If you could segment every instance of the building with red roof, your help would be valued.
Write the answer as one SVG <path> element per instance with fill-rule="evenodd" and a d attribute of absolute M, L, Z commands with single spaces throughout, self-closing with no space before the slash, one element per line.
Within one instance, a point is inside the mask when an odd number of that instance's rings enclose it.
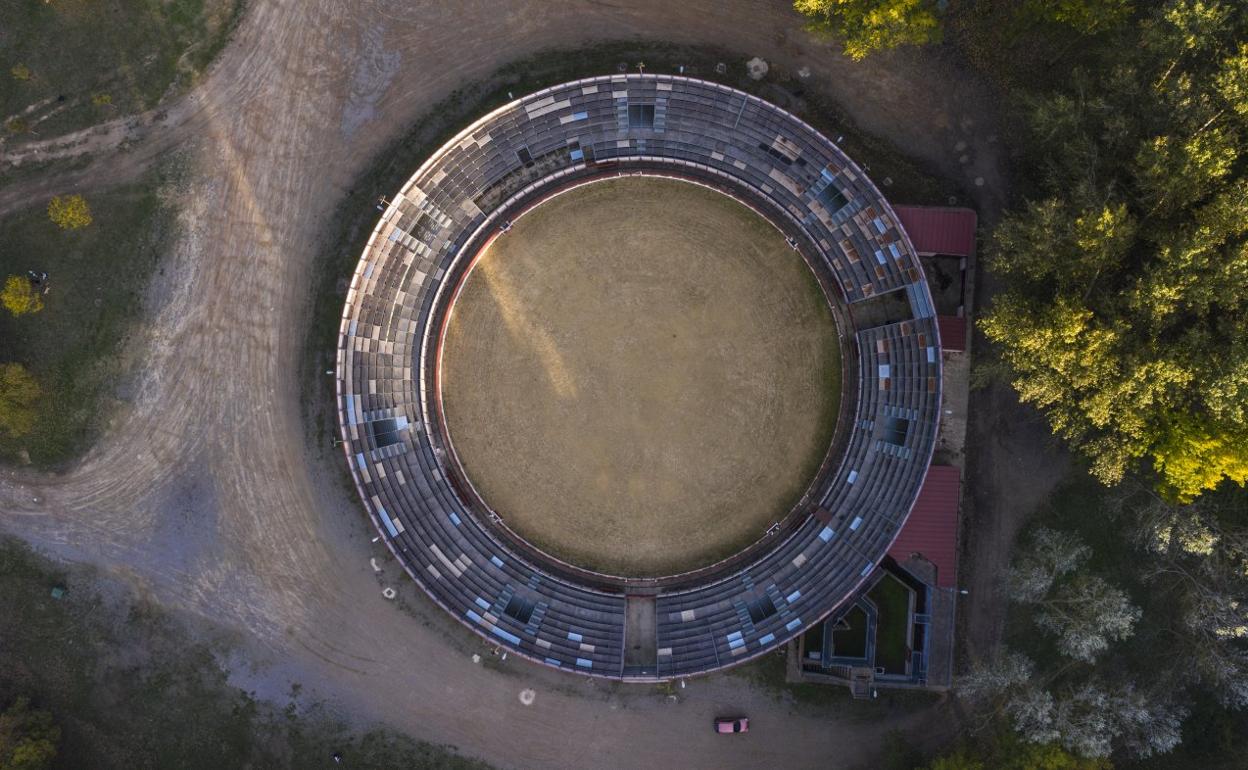
<path fill-rule="evenodd" d="M 966 208 L 916 206 L 898 205 L 893 207 L 916 250 L 920 255 L 942 255 L 968 257 L 975 252 L 977 215 L 974 210 Z"/>
<path fill-rule="evenodd" d="M 888 553 L 900 564 L 915 555 L 935 565 L 938 586 L 944 588 L 956 586 L 959 507 L 961 494 L 960 470 L 955 466 L 931 465 L 914 507 Z"/>
<path fill-rule="evenodd" d="M 937 322 L 942 350 L 946 352 L 966 352 L 966 342 L 967 326 L 965 317 L 948 315 L 937 315 Z"/>

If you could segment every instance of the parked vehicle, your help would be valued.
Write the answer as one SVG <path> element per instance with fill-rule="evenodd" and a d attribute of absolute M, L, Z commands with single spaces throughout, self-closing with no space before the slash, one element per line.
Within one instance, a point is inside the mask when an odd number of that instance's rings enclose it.
<path fill-rule="evenodd" d="M 745 717 L 737 718 L 717 718 L 715 721 L 715 729 L 717 733 L 729 734 L 734 733 L 743 733 L 748 732 L 749 719 Z"/>

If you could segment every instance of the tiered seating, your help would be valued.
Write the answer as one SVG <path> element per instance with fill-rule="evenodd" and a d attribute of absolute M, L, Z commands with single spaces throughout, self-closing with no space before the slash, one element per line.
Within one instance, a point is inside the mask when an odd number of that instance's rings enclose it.
<path fill-rule="evenodd" d="M 660 677 L 702 672 L 751 657 L 792 637 L 843 602 L 884 553 L 912 505 L 932 450 L 938 416 L 940 367 L 929 294 L 909 243 L 879 191 L 833 144 L 795 117 L 761 100 L 716 84 L 676 77 L 621 75 L 565 83 L 505 106 L 472 125 L 430 158 L 387 206 L 353 277 L 339 339 L 338 396 L 345 450 L 362 497 L 389 547 L 433 599 L 485 638 L 543 663 L 597 675 L 623 677 L 624 596 L 582 585 L 562 570 L 508 546 L 467 506 L 446 474 L 450 462 L 440 431 L 434 368 L 442 315 L 470 258 L 525 207 L 566 186 L 614 173 L 666 173 L 713 185 L 755 206 L 827 265 L 849 303 L 905 287 L 915 319 L 858 333 L 860 382 L 855 424 L 839 469 L 823 479 L 818 500 L 832 514 L 827 524 L 812 517 L 752 565 L 698 587 L 657 596 Z"/>
<path fill-rule="evenodd" d="M 900 529 L 925 474 L 934 439 L 939 407 L 939 359 L 932 319 L 922 319 L 859 332 L 860 369 L 859 398 L 853 431 L 839 471 L 829 477 L 818 495 L 819 506 L 832 513 L 832 520 L 825 524 L 813 516 L 781 545 L 745 570 L 710 585 L 676 594 L 663 594 L 658 597 L 659 648 L 672 650 L 666 672 L 673 675 L 699 673 L 739 657 L 756 655 L 797 634 L 832 610 L 865 579 Z M 743 623 L 738 608 L 768 595 L 777 611 L 767 617 Z"/>

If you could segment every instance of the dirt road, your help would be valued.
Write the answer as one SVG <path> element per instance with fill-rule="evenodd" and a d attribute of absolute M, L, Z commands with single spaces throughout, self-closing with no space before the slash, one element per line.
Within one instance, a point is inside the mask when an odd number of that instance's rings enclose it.
<path fill-rule="evenodd" d="M 736 677 L 693 682 L 679 706 L 639 693 L 505 663 L 516 676 L 471 663 L 462 632 L 425 603 L 391 563 L 376 577 L 368 559 L 379 556 L 353 498 L 337 484 L 339 455 L 309 446 L 300 410 L 299 354 L 309 313 L 310 265 L 335 203 L 372 157 L 457 86 L 488 75 L 501 64 L 545 48 L 603 39 L 655 38 L 679 42 L 712 42 L 793 67 L 808 66 L 866 131 L 883 134 L 936 167 L 996 187 L 995 153 L 981 109 L 991 101 L 947 66 L 917 53 L 885 56 L 855 66 L 807 38 L 785 2 L 512 2 L 405 0 L 254 0 L 231 46 L 189 97 L 131 125 L 40 147 L 44 155 L 79 151 L 95 160 L 81 172 L 29 178 L 0 191 L 0 214 L 68 186 L 83 190 L 129 178 L 172 146 L 190 149 L 198 170 L 181 212 L 187 231 L 152 294 L 160 300 L 140 349 L 138 392 L 106 436 L 72 472 L 54 478 L 7 470 L 0 477 L 0 525 L 37 546 L 124 573 L 159 601 L 240 630 L 254 644 L 255 686 L 293 679 L 362 718 L 378 718 L 426 739 L 451 743 L 502 766 L 642 766 L 851 765 L 871 758 L 884 731 L 906 720 L 857 725 L 794 714 Z M 758 729 L 741 741 L 718 740 L 706 728 L 713 713 L 729 709 L 750 712 Z M 379 595 L 382 583 L 397 585 L 417 617 L 399 611 Z M 527 686 L 538 691 L 534 705 L 523 706 L 516 695 Z M 18 145 L 0 164 L 23 157 Z"/>

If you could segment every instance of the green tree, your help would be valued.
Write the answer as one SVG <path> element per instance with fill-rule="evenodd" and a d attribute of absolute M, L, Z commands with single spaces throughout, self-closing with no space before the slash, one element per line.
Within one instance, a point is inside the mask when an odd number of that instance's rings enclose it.
<path fill-rule="evenodd" d="M 1130 638 L 1141 615 L 1140 609 L 1131 604 L 1125 592 L 1096 576 L 1081 576 L 1064 585 L 1051 596 L 1039 602 L 1035 620 L 1039 627 L 1056 635 L 1058 648 L 1064 655 L 1087 662 L 1093 662 L 1099 654 L 1108 649 L 1110 642 Z"/>
<path fill-rule="evenodd" d="M 1167 597 L 1167 613 L 1160 620 L 1169 641 L 1169 665 L 1157 673 L 1176 689 L 1195 681 L 1230 708 L 1248 708 L 1248 604 L 1243 597 L 1248 596 L 1248 500 L 1243 493 L 1228 490 L 1206 495 L 1188 505 L 1174 505 L 1150 493 L 1133 494 L 1125 508 L 1136 542 L 1143 546 L 1144 558 L 1139 566 L 1150 590 Z"/>
<path fill-rule="evenodd" d="M 855 60 L 861 60 L 873 52 L 887 50 L 906 44 L 922 44 L 939 41 L 941 37 L 941 25 L 935 13 L 935 5 L 927 0 L 795 0 L 794 5 L 796 10 L 811 19 L 807 28 L 818 35 L 842 39 L 846 55 Z"/>
<path fill-rule="evenodd" d="M 1075 534 L 1039 527 L 1031 535 L 1029 546 L 1012 564 L 1007 575 L 1012 600 L 1023 602 L 1039 601 L 1050 592 L 1055 581 L 1081 567 L 1091 555 L 1091 550 Z"/>
<path fill-rule="evenodd" d="M 91 224 L 92 218 L 88 204 L 81 195 L 69 195 L 67 196 L 56 196 L 49 202 L 48 213 L 50 220 L 63 229 L 78 229 Z"/>
<path fill-rule="evenodd" d="M 13 438 L 17 438 L 30 432 L 35 423 L 35 411 L 34 406 L 40 394 L 40 388 L 34 378 L 20 364 L 14 363 L 0 364 L 0 431 Z"/>
<path fill-rule="evenodd" d="M 969 749 L 964 747 L 950 753 L 936 758 L 927 766 L 928 770 L 984 770 L 985 766 L 984 762 Z"/>
<path fill-rule="evenodd" d="M 1023 742 L 1036 746 L 1035 752 L 1019 750 L 1016 742 L 1002 736 L 996 749 L 985 748 L 986 765 L 995 768 L 1100 768 L 1110 766 L 1104 760 L 1117 750 L 1139 759 L 1171 751 L 1181 742 L 1181 724 L 1188 711 L 1171 698 L 1145 694 L 1128 681 L 1110 684 L 1084 676 L 1071 681 L 1056 681 L 1065 668 L 1037 675 L 1033 661 L 1008 649 L 991 661 L 979 661 L 959 681 L 955 691 L 977 710 L 1002 719 Z"/>
<path fill-rule="evenodd" d="M 1056 744 L 1041 744 L 1025 742 L 1013 731 L 995 731 L 984 734 L 975 743 L 960 745 L 953 750 L 936 758 L 927 766 L 925 770 L 980 770 L 987 767 L 993 770 L 1112 770 L 1112 763 L 1104 758 L 1089 759 L 1076 756 Z"/>
<path fill-rule="evenodd" d="M 1123 590 L 1081 569 L 1093 553 L 1076 534 L 1040 527 L 1033 532 L 1026 547 L 1016 556 L 1007 574 L 1011 600 L 1030 608 L 1036 626 L 1054 635 L 1058 651 L 1067 657 L 1090 663 L 1109 647 L 1110 642 L 1130 638 L 1141 613 Z"/>
<path fill-rule="evenodd" d="M 1063 24 L 1083 34 L 1093 34 L 1119 26 L 1127 20 L 1133 11 L 1133 0 L 1028 0 L 1023 7 L 1023 12 L 1036 18 Z"/>
<path fill-rule="evenodd" d="M 0 303 L 15 316 L 19 316 L 40 311 L 43 307 L 42 299 L 29 280 L 24 277 L 14 275 L 7 278 L 3 288 L 0 292 Z"/>
<path fill-rule="evenodd" d="M 23 697 L 17 699 L 0 717 L 0 770 L 43 770 L 49 767 L 56 754 L 61 732 L 59 727 L 54 724 L 51 714 L 46 711 L 30 709 L 28 699 Z"/>
<path fill-rule="evenodd" d="M 982 319 L 981 328 L 995 342 L 1021 400 L 1039 407 L 1057 434 L 1090 459 L 1092 473 L 1105 484 L 1118 484 L 1132 468 L 1152 468 L 1159 488 L 1173 499 L 1188 501 L 1227 480 L 1243 485 L 1248 479 L 1248 200 L 1248 45 L 1248 17 L 1219 2 L 1172 0 L 1117 33 L 1093 68 L 1075 73 L 1068 91 L 1029 98 L 1027 114 L 1039 184 L 1036 199 L 1008 213 L 990 238 L 986 261 L 1006 283 Z"/>

